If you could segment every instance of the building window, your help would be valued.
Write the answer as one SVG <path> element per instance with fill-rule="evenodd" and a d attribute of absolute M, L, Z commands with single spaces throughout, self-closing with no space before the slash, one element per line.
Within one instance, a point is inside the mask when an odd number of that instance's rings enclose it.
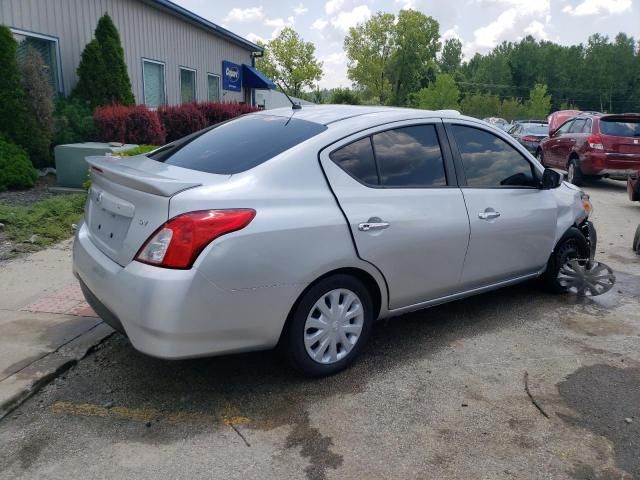
<path fill-rule="evenodd" d="M 220 77 L 221 76 L 209 73 L 207 76 L 208 94 L 208 101 L 216 102 L 220 101 Z"/>
<path fill-rule="evenodd" d="M 181 103 L 185 103 L 194 102 L 196 99 L 196 72 L 195 70 L 183 67 L 179 67 L 180 77 L 180 97 Z"/>
<path fill-rule="evenodd" d="M 14 37 L 17 43 L 17 59 L 20 64 L 25 58 L 29 49 L 33 49 L 40 54 L 46 67 L 46 72 L 50 83 L 54 91 L 59 93 L 63 93 L 62 77 L 59 59 L 59 47 L 57 38 L 30 32 L 23 31 L 18 29 L 11 29 Z"/>
<path fill-rule="evenodd" d="M 166 103 L 165 74 L 165 66 L 163 63 L 151 60 L 143 59 L 143 81 L 144 103 L 149 107 L 156 108 Z"/>

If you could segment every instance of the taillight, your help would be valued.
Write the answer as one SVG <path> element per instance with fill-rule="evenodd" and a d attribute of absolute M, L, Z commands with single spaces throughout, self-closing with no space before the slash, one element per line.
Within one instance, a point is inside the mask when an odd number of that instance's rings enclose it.
<path fill-rule="evenodd" d="M 602 142 L 602 138 L 598 135 L 593 134 L 588 137 L 587 142 L 590 148 L 597 150 L 604 150 L 604 147 Z"/>
<path fill-rule="evenodd" d="M 136 260 L 143 263 L 166 268 L 183 269 L 189 269 L 205 247 L 218 237 L 244 228 L 252 221 L 256 214 L 254 209 L 221 209 L 190 212 L 176 217 L 170 220 L 158 229 L 145 243 L 136 256 Z"/>
<path fill-rule="evenodd" d="M 540 139 L 538 137 L 530 135 L 526 135 L 521 138 L 522 141 L 531 142 L 536 142 Z"/>

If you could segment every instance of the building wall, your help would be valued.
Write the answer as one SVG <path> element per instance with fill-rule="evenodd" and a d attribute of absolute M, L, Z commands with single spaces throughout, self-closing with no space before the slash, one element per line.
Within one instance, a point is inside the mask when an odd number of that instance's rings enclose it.
<path fill-rule="evenodd" d="M 179 65 L 196 69 L 197 101 L 207 100 L 207 72 L 222 76 L 222 61 L 227 60 L 240 64 L 251 64 L 250 52 L 193 24 L 142 0 L 0 0 L 0 24 L 58 38 L 60 52 L 64 92 L 68 95 L 77 82 L 76 70 L 79 63 L 82 50 L 91 39 L 100 16 L 106 12 L 111 16 L 120 33 L 131 83 L 137 103 L 143 103 L 142 58 L 165 62 L 165 81 L 168 104 L 176 104 L 180 102 Z M 244 92 L 224 91 L 220 84 L 222 101 L 245 101 Z"/>

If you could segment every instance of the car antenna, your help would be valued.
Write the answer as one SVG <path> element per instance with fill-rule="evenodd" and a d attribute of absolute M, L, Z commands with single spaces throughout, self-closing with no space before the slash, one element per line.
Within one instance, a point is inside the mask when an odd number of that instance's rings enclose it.
<path fill-rule="evenodd" d="M 292 110 L 295 110 L 302 109 L 302 107 L 299 103 L 295 103 L 289 96 L 279 83 L 276 83 L 276 84 L 280 89 L 282 92 L 290 102 L 292 105 Z"/>

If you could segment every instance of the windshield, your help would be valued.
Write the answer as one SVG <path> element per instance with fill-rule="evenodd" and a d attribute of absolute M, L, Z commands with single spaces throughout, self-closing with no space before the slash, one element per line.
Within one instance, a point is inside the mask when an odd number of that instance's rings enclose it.
<path fill-rule="evenodd" d="M 269 115 L 248 115 L 220 124 L 213 128 L 206 129 L 172 143 L 148 156 L 163 163 L 208 173 L 231 175 L 245 171 L 260 164 L 326 130 L 326 126 L 316 123 L 294 118 Z"/>
<path fill-rule="evenodd" d="M 601 133 L 606 135 L 626 137 L 640 137 L 640 119 L 631 119 L 627 121 L 621 121 L 609 120 L 602 118 L 600 124 Z"/>

